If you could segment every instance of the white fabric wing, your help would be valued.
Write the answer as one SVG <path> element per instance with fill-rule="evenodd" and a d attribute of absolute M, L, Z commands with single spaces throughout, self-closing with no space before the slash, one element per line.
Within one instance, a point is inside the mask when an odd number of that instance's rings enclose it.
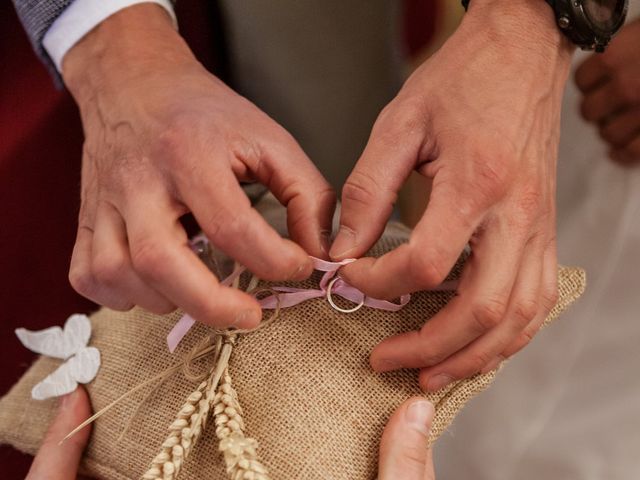
<path fill-rule="evenodd" d="M 24 346 L 34 352 L 48 356 L 61 359 L 66 359 L 85 348 L 88 344 L 91 333 L 91 324 L 89 319 L 86 315 L 78 314 L 74 314 L 69 317 L 65 323 L 64 330 L 57 326 L 38 331 L 32 331 L 22 328 L 16 329 L 16 334 Z"/>
<path fill-rule="evenodd" d="M 97 348 L 89 347 L 82 350 L 59 367 L 52 373 L 43 380 L 34 386 L 32 390 L 32 397 L 37 400 L 42 400 L 67 394 L 71 392 L 77 388 L 78 383 L 88 383 L 95 377 L 100 366 L 100 354 Z"/>

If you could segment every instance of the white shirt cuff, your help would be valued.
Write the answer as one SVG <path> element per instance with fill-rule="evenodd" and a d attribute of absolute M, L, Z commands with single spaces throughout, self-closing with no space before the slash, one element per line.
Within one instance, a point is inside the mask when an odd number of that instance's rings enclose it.
<path fill-rule="evenodd" d="M 66 53 L 89 32 L 101 22 L 118 11 L 130 6 L 141 3 L 155 3 L 165 8 L 171 17 L 177 29 L 177 20 L 170 0 L 74 0 L 72 4 L 57 18 L 48 30 L 43 39 L 43 46 L 51 58 L 57 69 L 61 74 L 62 61 Z"/>

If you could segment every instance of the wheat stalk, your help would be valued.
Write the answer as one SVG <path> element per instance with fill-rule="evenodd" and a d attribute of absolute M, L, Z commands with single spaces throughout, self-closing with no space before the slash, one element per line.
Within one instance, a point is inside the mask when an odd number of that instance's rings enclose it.
<path fill-rule="evenodd" d="M 220 442 L 219 449 L 223 454 L 228 473 L 232 480 L 270 480 L 266 469 L 257 457 L 257 440 L 245 436 L 241 409 L 236 392 L 232 385 L 228 369 L 229 359 L 238 334 L 247 331 L 221 332 L 216 336 L 216 360 L 213 372 L 209 380 L 201 383 L 188 399 L 169 428 L 170 434 L 162 445 L 160 453 L 155 457 L 146 473 L 142 476 L 142 480 L 175 480 L 179 473 L 184 462 L 204 429 L 211 407 L 213 407 L 217 436 Z M 256 289 L 259 280 L 253 276 L 246 291 L 256 293 Z M 261 322 L 263 327 L 278 317 L 280 307 L 279 303 L 274 313 L 267 321 Z M 200 346 L 190 355 L 195 359 L 201 352 Z M 233 281 L 233 287 L 238 289 L 240 277 Z"/>
<path fill-rule="evenodd" d="M 222 375 L 226 370 L 235 338 L 233 335 L 229 335 L 222 346 L 213 372 L 209 380 L 202 382 L 195 391 L 191 393 L 169 428 L 169 435 L 163 443 L 160 451 L 153 460 L 147 472 L 142 476 L 142 480 L 175 480 L 180 471 L 185 460 L 204 429 Z"/>
<path fill-rule="evenodd" d="M 267 470 L 258 458 L 257 453 L 258 445 L 256 439 L 245 437 L 242 412 L 235 389 L 233 388 L 228 370 L 226 370 L 222 378 L 214 399 L 214 420 L 216 428 L 216 435 L 220 441 L 219 449 L 223 454 L 228 473 L 232 480 L 269 480 Z"/>
<path fill-rule="evenodd" d="M 209 381 L 204 381 L 189 396 L 169 428 L 169 435 L 162 445 L 160 453 L 153 460 L 149 469 L 143 476 L 143 480 L 174 480 L 179 473 L 185 459 L 189 454 L 204 426 L 209 408 L 205 393 L 211 390 Z"/>

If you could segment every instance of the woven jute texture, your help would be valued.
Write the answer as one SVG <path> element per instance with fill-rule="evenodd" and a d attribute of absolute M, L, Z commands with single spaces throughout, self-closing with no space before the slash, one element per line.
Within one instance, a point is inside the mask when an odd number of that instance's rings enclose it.
<path fill-rule="evenodd" d="M 372 372 L 367 361 L 372 348 L 385 337 L 418 328 L 446 304 L 451 293 L 415 293 L 407 307 L 395 313 L 365 308 L 350 314 L 338 313 L 322 298 L 282 310 L 280 318 L 265 328 L 240 338 L 233 352 L 229 370 L 242 406 L 248 434 L 260 442 L 259 454 L 274 480 L 370 480 L 375 477 L 378 444 L 383 427 L 393 410 L 410 396 L 420 394 L 416 371 L 401 371 L 381 375 Z M 179 311 L 162 317 L 136 309 L 125 314 L 103 309 L 91 317 L 94 330 L 91 343 L 101 351 L 102 365 L 97 377 L 88 387 L 94 411 L 102 408 L 121 394 L 175 363 L 209 331 L 200 324 L 191 330 L 175 354 L 168 354 L 166 335 L 180 316 Z M 177 411 L 197 385 L 187 381 L 179 371 L 149 396 L 133 418 L 125 435 L 118 441 L 124 427 L 150 389 L 137 393 L 97 420 L 83 462 L 83 471 L 98 478 L 126 480 L 139 478 L 157 452 Z M 35 401 L 30 398 L 30 388 L 59 365 L 59 361 L 41 357 L 0 402 L 0 440 L 28 453 L 36 452 L 56 408 L 56 400 Z M 467 401 L 490 384 L 496 371 L 458 382 L 440 392 L 426 396 L 437 406 L 432 441 L 440 435 Z M 227 478 L 212 424 L 209 424 L 187 461 L 181 474 L 184 479 L 223 480 Z M 584 271 L 561 267 L 559 271 L 559 301 L 547 321 L 553 320 L 582 293 L 585 285 Z M 378 256 L 407 240 L 409 230 L 392 225 L 371 253 Z"/>

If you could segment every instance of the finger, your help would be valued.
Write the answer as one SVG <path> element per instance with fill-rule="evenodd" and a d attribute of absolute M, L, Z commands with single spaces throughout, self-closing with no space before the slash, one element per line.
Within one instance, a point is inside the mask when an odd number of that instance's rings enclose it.
<path fill-rule="evenodd" d="M 384 430 L 381 441 L 380 450 L 378 480 L 421 480 L 434 479 L 431 452 L 427 445 L 434 414 L 434 406 L 424 398 L 416 397 L 403 403 L 393 414 Z"/>
<path fill-rule="evenodd" d="M 85 154 L 83 158 L 82 176 L 81 203 L 78 219 L 78 228 L 69 268 L 69 282 L 78 293 L 98 304 L 102 304 L 99 285 L 93 276 L 91 269 L 93 227 L 97 208 L 97 202 L 95 198 L 97 194 L 97 190 L 94 178 L 92 165 Z"/>
<path fill-rule="evenodd" d="M 626 165 L 632 165 L 637 164 L 640 160 L 640 135 L 637 136 L 623 148 L 613 150 L 610 154 L 611 158 L 615 161 L 621 164 Z"/>
<path fill-rule="evenodd" d="M 609 71 L 603 60 L 603 55 L 599 54 L 593 54 L 586 59 L 576 70 L 575 77 L 576 86 L 584 93 L 588 92 L 600 86 L 608 80 Z"/>
<path fill-rule="evenodd" d="M 213 165 L 198 175 L 179 179 L 178 186 L 182 199 L 191 210 L 199 224 L 209 239 L 214 245 L 264 280 L 300 280 L 308 277 L 313 269 L 311 261 L 303 249 L 292 241 L 284 239 L 251 207 L 249 200 L 242 191 L 236 179 L 229 168 L 215 168 Z"/>
<path fill-rule="evenodd" d="M 139 194 L 135 202 L 129 202 L 129 208 L 124 213 L 132 262 L 138 275 L 155 290 L 197 320 L 218 327 L 226 327 L 251 328 L 256 326 L 261 318 L 261 311 L 256 300 L 247 294 L 236 289 L 222 286 L 211 272 L 197 257 L 189 247 L 186 235 L 179 222 L 175 206 L 167 199 L 161 195 L 152 195 L 145 192 Z"/>
<path fill-rule="evenodd" d="M 503 360 L 501 354 L 518 336 L 537 315 L 540 309 L 540 295 L 541 289 L 545 241 L 540 234 L 531 240 L 526 247 L 503 321 L 495 327 L 462 349 L 436 365 L 421 371 L 419 377 L 421 387 L 428 391 L 436 391 L 454 381 L 470 377 L 477 373 L 492 370 Z"/>
<path fill-rule="evenodd" d="M 282 129 L 281 134 L 269 139 L 269 144 L 265 149 L 262 160 L 258 165 L 250 167 L 255 178 L 266 186 L 287 209 L 287 218 L 288 232 L 292 240 L 299 244 L 308 254 L 322 258 L 328 258 L 332 228 L 332 221 L 336 203 L 335 193 L 331 187 L 292 136 Z"/>
<path fill-rule="evenodd" d="M 102 202 L 98 208 L 92 240 L 92 275 L 101 286 L 102 291 L 108 292 L 102 305 L 118 310 L 124 305 L 136 304 L 149 311 L 161 314 L 169 313 L 175 309 L 174 305 L 149 286 L 145 284 L 135 271 L 131 262 L 124 221 L 117 210 L 110 203 Z M 119 299 L 116 303 L 110 304 L 108 299 Z"/>
<path fill-rule="evenodd" d="M 413 231 L 409 242 L 376 259 L 367 258 L 359 260 L 344 267 L 340 274 L 350 283 L 374 298 L 394 298 L 407 293 L 435 287 L 443 281 L 459 257 L 480 221 L 480 211 L 464 205 L 460 195 L 446 182 L 441 183 L 435 182 L 429 203 L 422 218 Z"/>
<path fill-rule="evenodd" d="M 601 137 L 615 148 L 621 149 L 633 141 L 636 136 L 640 137 L 640 105 L 638 105 L 623 111 L 606 120 L 600 127 L 599 131 Z"/>
<path fill-rule="evenodd" d="M 78 387 L 75 391 L 61 398 L 58 414 L 51 425 L 35 458 L 25 480 L 75 480 L 83 451 L 88 441 L 91 427 L 87 426 L 62 444 L 59 443 L 66 435 L 91 415 L 91 407 L 86 392 L 82 387 Z"/>
<path fill-rule="evenodd" d="M 436 365 L 480 336 L 491 330 L 503 321 L 508 303 L 520 264 L 524 242 L 519 234 L 512 230 L 508 222 L 497 217 L 479 236 L 472 248 L 472 252 L 465 265 L 456 296 L 418 331 L 410 332 L 386 339 L 375 348 L 371 355 L 371 364 L 375 371 L 387 371 L 399 368 L 421 368 Z"/>
<path fill-rule="evenodd" d="M 581 104 L 581 109 L 582 115 L 587 121 L 596 122 L 604 121 L 606 118 L 625 107 L 627 100 L 614 81 L 604 83 L 602 86 L 587 93 L 584 98 Z"/>
<path fill-rule="evenodd" d="M 129 310 L 133 305 L 127 298 L 123 298 L 104 288 L 94 276 L 91 267 L 92 257 L 93 229 L 81 224 L 78 229 L 70 263 L 69 276 L 69 281 L 72 286 L 78 293 L 87 298 L 100 305 L 106 305 L 118 310 Z"/>
<path fill-rule="evenodd" d="M 501 357 L 506 359 L 514 355 L 530 343 L 533 338 L 539 331 L 551 311 L 555 306 L 558 299 L 557 248 L 554 234 L 545 251 L 544 256 L 540 302 L 541 308 L 537 315 L 500 355 Z"/>
<path fill-rule="evenodd" d="M 416 165 L 421 147 L 424 141 L 425 122 L 415 115 L 415 108 L 405 109 L 394 100 L 380 115 L 375 123 L 369 140 L 362 155 L 343 187 L 339 231 L 331 247 L 330 257 L 336 260 L 352 257 L 358 257 L 365 253 L 380 236 L 392 211 L 397 198 L 398 191 Z"/>

